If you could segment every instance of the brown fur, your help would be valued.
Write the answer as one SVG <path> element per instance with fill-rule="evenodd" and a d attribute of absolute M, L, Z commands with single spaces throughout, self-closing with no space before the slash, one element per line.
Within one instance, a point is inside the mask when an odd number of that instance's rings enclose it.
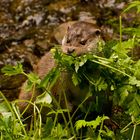
<path fill-rule="evenodd" d="M 62 42 L 62 52 L 69 55 L 73 53 L 74 53 L 78 56 L 84 54 L 88 52 L 92 52 L 96 53 L 97 48 L 97 44 L 100 39 L 100 30 L 98 27 L 91 23 L 81 22 L 75 22 L 69 29 L 68 27 L 67 33 L 64 38 Z M 52 88 L 51 92 L 55 97 L 59 96 L 58 97 L 65 91 L 67 97 L 69 108 L 71 111 L 73 106 L 73 105 L 80 104 L 84 98 L 87 94 L 86 94 L 88 91 L 88 87 L 84 87 L 82 90 L 79 86 L 74 86 L 73 82 L 72 81 L 72 76 L 70 72 L 63 72 L 62 71 L 61 76 Z M 56 66 L 56 63 L 50 51 L 43 56 L 37 65 L 35 71 L 39 76 L 41 79 L 45 77 L 45 75 L 49 73 L 50 70 Z M 22 87 L 19 95 L 19 99 L 25 100 L 29 100 L 31 98 L 32 94 L 30 91 L 30 93 L 26 93 L 24 89 L 25 87 L 26 82 L 25 82 Z M 20 110 L 23 111 L 27 105 L 28 104 L 22 103 L 20 103 L 19 106 Z M 62 107 L 65 108 L 64 98 L 61 98 L 64 100 L 61 100 Z M 35 98 L 38 94 L 38 91 L 35 96 Z"/>

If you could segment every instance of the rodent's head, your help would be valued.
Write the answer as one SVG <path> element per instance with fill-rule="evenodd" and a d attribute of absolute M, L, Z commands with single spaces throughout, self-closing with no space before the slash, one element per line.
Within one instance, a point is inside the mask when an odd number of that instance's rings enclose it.
<path fill-rule="evenodd" d="M 77 56 L 79 56 L 86 53 L 91 52 L 92 52 L 96 53 L 97 51 L 99 41 L 102 40 L 101 37 L 101 31 L 98 27 L 91 23 L 83 22 L 77 22 L 72 25 L 72 26 L 67 29 L 67 32 L 62 41 L 62 52 L 66 54 L 71 55 L 73 53 Z"/>

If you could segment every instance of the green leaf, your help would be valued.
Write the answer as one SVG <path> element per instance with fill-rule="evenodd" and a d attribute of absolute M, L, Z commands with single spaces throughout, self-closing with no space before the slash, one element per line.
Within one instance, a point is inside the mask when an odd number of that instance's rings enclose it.
<path fill-rule="evenodd" d="M 59 122 L 56 127 L 53 129 L 52 130 L 51 134 L 55 139 L 55 137 L 59 139 L 61 139 L 63 137 L 67 137 L 68 136 L 68 132 L 65 128 L 64 130 L 62 126 Z"/>
<path fill-rule="evenodd" d="M 25 90 L 28 92 L 33 90 L 33 88 L 35 88 L 40 85 L 41 80 L 40 80 L 39 76 L 34 73 L 29 73 L 31 74 L 27 74 L 28 79 L 26 83 L 25 81 Z"/>
<path fill-rule="evenodd" d="M 126 12 L 135 7 L 137 8 L 137 13 L 139 13 L 140 11 L 140 1 L 132 1 L 129 5 L 123 12 Z"/>
<path fill-rule="evenodd" d="M 38 75 L 34 73 L 29 73 L 28 75 L 27 73 L 28 80 L 32 83 L 39 85 L 41 81 Z"/>
<path fill-rule="evenodd" d="M 119 57 L 124 59 L 127 57 L 128 57 L 128 53 L 130 50 L 131 49 L 134 47 L 134 38 L 128 40 L 127 41 L 123 41 L 121 44 L 121 46 L 119 43 L 113 47 L 113 50 L 117 52 L 116 53 L 120 56 Z M 120 50 L 121 50 L 121 51 L 120 52 Z"/>
<path fill-rule="evenodd" d="M 26 83 L 25 81 L 25 91 L 28 92 L 33 90 L 33 87 L 34 89 L 36 85 L 30 81 L 28 79 Z"/>
<path fill-rule="evenodd" d="M 127 33 L 131 35 L 131 36 L 135 36 L 133 35 L 140 37 L 140 28 L 139 27 L 135 28 L 130 27 L 132 28 L 128 27 L 130 28 L 124 28 L 123 31 L 125 33 Z"/>
<path fill-rule="evenodd" d="M 6 75 L 10 76 L 19 74 L 23 74 L 24 72 L 23 71 L 22 64 L 18 63 L 16 66 L 8 65 L 4 66 L 1 70 L 1 72 L 5 74 Z"/>
<path fill-rule="evenodd" d="M 139 60 L 134 64 L 133 69 L 134 67 L 134 76 L 137 78 L 135 79 L 139 79 L 140 81 L 140 60 Z"/>
<path fill-rule="evenodd" d="M 66 109 L 58 109 L 55 111 L 53 110 L 48 113 L 47 115 L 56 114 L 61 114 L 65 112 L 68 112 L 70 110 Z"/>
<path fill-rule="evenodd" d="M 113 131 L 112 131 L 107 127 L 104 125 L 104 129 L 106 130 L 100 130 L 101 134 L 103 134 L 103 135 L 108 137 L 113 138 L 115 139 L 115 135 Z"/>
<path fill-rule="evenodd" d="M 87 126 L 92 126 L 93 130 L 94 129 L 98 128 L 96 127 L 99 126 L 101 122 L 101 118 L 98 116 L 96 119 L 96 120 L 91 121 L 87 123 Z"/>
<path fill-rule="evenodd" d="M 52 99 L 48 92 L 45 91 L 45 92 L 40 95 L 36 98 L 36 102 L 37 104 L 41 104 L 46 105 L 47 104 L 51 104 L 52 100 Z"/>
<path fill-rule="evenodd" d="M 78 57 L 74 60 L 76 60 L 74 64 L 75 66 L 75 71 L 78 72 L 79 68 L 80 67 L 81 67 L 87 62 L 88 56 L 89 55 L 85 55 Z"/>
<path fill-rule="evenodd" d="M 74 58 L 75 57 L 64 54 L 56 48 L 51 50 L 53 53 L 54 58 L 58 64 L 60 66 L 61 66 L 62 69 L 71 67 L 72 64 L 74 64 Z"/>
<path fill-rule="evenodd" d="M 51 52 L 53 55 L 55 59 L 60 61 L 62 59 L 62 55 L 58 49 L 59 48 L 53 48 L 52 47 Z"/>
<path fill-rule="evenodd" d="M 133 85 L 137 85 L 135 86 L 140 87 L 140 80 L 137 80 L 136 77 L 133 77 L 129 78 L 129 84 Z"/>
<path fill-rule="evenodd" d="M 98 90 L 96 91 L 106 90 L 108 86 L 106 82 L 105 82 L 103 78 L 99 77 L 99 78 L 96 83 L 95 85 Z"/>
<path fill-rule="evenodd" d="M 53 119 L 51 117 L 47 117 L 45 126 L 43 128 L 43 134 L 44 140 L 47 140 L 44 138 L 46 138 L 51 135 L 51 132 L 53 128 Z M 49 140 L 49 138 L 47 139 Z"/>
<path fill-rule="evenodd" d="M 99 126 L 101 122 L 107 119 L 110 119 L 106 116 L 100 117 L 99 116 L 95 119 L 97 120 L 88 121 L 90 122 L 83 120 L 78 120 L 75 125 L 76 129 L 76 131 L 77 131 L 83 127 L 87 127 L 85 126 L 89 127 L 92 127 L 94 131 L 97 127 L 98 126 Z"/>
<path fill-rule="evenodd" d="M 108 116 L 104 116 L 100 119 L 103 121 L 109 119 L 109 117 Z"/>
<path fill-rule="evenodd" d="M 5 112 L 9 112 L 9 108 L 7 107 L 6 102 L 4 102 L 4 101 L 0 103 L 0 113 Z"/>
<path fill-rule="evenodd" d="M 134 95 L 131 102 L 129 102 L 127 108 L 128 106 L 128 112 L 127 110 L 128 113 L 136 118 L 139 117 L 140 113 L 140 95 L 138 94 L 134 94 Z"/>
<path fill-rule="evenodd" d="M 77 74 L 75 73 L 73 73 L 72 77 L 72 81 L 76 87 L 78 85 L 80 80 Z"/>
<path fill-rule="evenodd" d="M 56 82 L 60 76 L 60 72 L 59 68 L 53 68 L 45 77 L 41 82 L 40 85 L 40 87 L 48 88 L 50 90 L 52 87 Z"/>
<path fill-rule="evenodd" d="M 83 127 L 85 127 L 87 123 L 85 120 L 78 120 L 77 122 L 76 120 L 75 128 L 76 126 L 76 131 L 77 131 Z"/>
<path fill-rule="evenodd" d="M 101 136 L 99 135 L 98 134 L 97 140 L 102 140 Z"/>
<path fill-rule="evenodd" d="M 95 118 L 97 119 L 89 122 L 87 122 L 87 126 L 89 126 L 93 128 L 94 129 L 98 128 L 96 127 L 99 126 L 102 121 L 102 117 L 97 116 L 99 117 Z"/>

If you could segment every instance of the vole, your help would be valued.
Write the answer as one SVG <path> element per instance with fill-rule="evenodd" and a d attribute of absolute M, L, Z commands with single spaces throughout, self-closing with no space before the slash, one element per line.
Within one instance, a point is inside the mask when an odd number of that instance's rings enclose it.
<path fill-rule="evenodd" d="M 101 30 L 96 25 L 82 21 L 78 21 L 73 24 L 69 27 L 68 26 L 67 32 L 62 41 L 62 44 L 61 49 L 64 54 L 70 55 L 75 54 L 77 57 L 90 52 L 94 52 L 92 53 L 96 55 L 98 47 L 98 43 L 101 39 Z M 68 109 L 71 111 L 73 108 L 73 104 L 77 104 L 77 105 L 81 103 L 87 94 L 89 88 L 85 86 L 85 87 L 81 89 L 81 87 L 77 86 L 74 85 L 72 81 L 72 73 L 67 71 L 63 71 L 65 72 L 61 72 L 61 76 L 60 77 L 51 89 L 52 95 L 58 99 L 59 96 L 62 95 L 62 92 L 65 92 L 67 97 L 68 105 Z M 51 52 L 47 52 L 41 59 L 38 63 L 36 69 L 34 70 L 39 76 L 42 79 L 57 65 L 53 56 Z M 19 95 L 19 99 L 24 100 L 30 100 L 32 95 L 32 92 L 26 93 L 25 88 L 25 86 L 27 82 L 25 82 L 21 88 L 20 94 Z M 24 110 L 27 105 L 27 103 L 21 102 L 19 104 L 19 108 L 21 112 Z M 62 108 L 66 108 L 63 98 L 62 96 L 61 105 L 62 103 Z M 35 100 L 36 96 L 40 94 L 42 94 L 38 92 L 35 92 L 35 97 L 32 99 Z M 30 112 L 30 106 L 27 112 L 31 113 Z"/>

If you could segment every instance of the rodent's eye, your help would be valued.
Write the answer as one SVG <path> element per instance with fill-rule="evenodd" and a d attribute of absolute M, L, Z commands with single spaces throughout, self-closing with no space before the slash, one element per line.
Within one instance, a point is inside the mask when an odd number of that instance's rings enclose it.
<path fill-rule="evenodd" d="M 86 44 L 86 40 L 81 41 L 79 42 L 81 45 L 85 45 Z"/>
<path fill-rule="evenodd" d="M 98 28 L 95 32 L 95 33 L 98 37 L 101 33 L 101 32 Z"/>
<path fill-rule="evenodd" d="M 70 39 L 67 39 L 67 43 L 70 43 Z"/>

